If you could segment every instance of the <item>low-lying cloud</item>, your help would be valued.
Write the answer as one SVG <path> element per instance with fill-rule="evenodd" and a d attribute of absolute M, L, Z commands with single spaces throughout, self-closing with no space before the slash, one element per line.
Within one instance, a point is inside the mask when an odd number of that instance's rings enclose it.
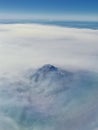
<path fill-rule="evenodd" d="M 98 118 L 98 100 L 97 102 L 98 96 L 98 74 L 88 72 L 88 73 L 80 71 L 78 72 L 71 72 L 57 68 L 53 67 L 45 66 L 31 73 L 30 75 L 28 71 L 28 75 L 22 76 L 19 77 L 14 80 L 12 79 L 1 79 L 0 82 L 0 129 L 3 130 L 61 130 L 66 130 L 64 129 L 71 130 L 97 130 Z"/>
<path fill-rule="evenodd" d="M 0 24 L 0 87 L 0 129 L 3 130 L 61 130 L 98 130 L 98 105 L 97 101 L 98 97 L 98 79 L 98 73 L 93 73 L 98 71 L 98 30 L 86 29 L 66 28 L 62 27 L 45 25 L 35 24 Z M 46 67 L 36 70 L 31 71 L 30 68 L 37 68 L 37 67 L 48 63 L 58 65 L 70 70 L 68 71 L 52 67 L 48 68 L 48 74 Z M 7 76 L 6 72 L 10 72 L 8 74 L 19 72 L 25 69 L 30 69 L 22 75 L 18 75 L 18 77 L 7 77 L 9 78 L 2 77 L 2 73 Z M 95 71 L 93 72 L 83 71 L 71 71 L 73 69 L 83 69 L 91 71 Z"/>
<path fill-rule="evenodd" d="M 61 27 L 36 24 L 0 24 L 0 71 L 8 71 L 14 70 L 18 70 L 19 69 L 39 66 L 48 63 L 55 64 L 66 67 L 70 67 L 86 69 L 97 71 L 98 71 L 98 43 L 98 30 L 86 29 L 67 28 Z"/>

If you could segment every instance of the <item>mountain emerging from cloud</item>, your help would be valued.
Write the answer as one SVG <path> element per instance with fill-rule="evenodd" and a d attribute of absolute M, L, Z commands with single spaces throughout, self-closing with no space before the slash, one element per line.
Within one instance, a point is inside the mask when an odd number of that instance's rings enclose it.
<path fill-rule="evenodd" d="M 0 80 L 0 130 L 61 130 L 98 130 L 98 100 L 97 102 L 98 96 L 98 74 L 96 73 L 85 71 L 68 71 L 61 68 L 59 68 L 49 64 L 48 64 L 34 71 L 29 72 L 28 71 L 26 76 L 21 76 L 21 78 L 13 80 L 5 78 L 6 79 L 2 78 Z"/>

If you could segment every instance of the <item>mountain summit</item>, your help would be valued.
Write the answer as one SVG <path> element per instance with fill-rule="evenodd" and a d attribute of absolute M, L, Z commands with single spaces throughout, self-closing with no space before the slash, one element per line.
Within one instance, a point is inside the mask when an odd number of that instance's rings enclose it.
<path fill-rule="evenodd" d="M 29 78 L 30 84 L 33 86 L 31 87 L 36 86 L 34 87 L 38 90 L 37 91 L 41 90 L 41 91 L 45 92 L 46 96 L 48 93 L 48 95 L 52 93 L 55 94 L 68 90 L 71 86 L 70 83 L 72 82 L 73 78 L 73 73 L 68 71 L 66 71 L 58 67 L 56 67 L 50 64 L 47 64 L 38 69 L 33 73 L 32 73 Z"/>
<path fill-rule="evenodd" d="M 42 82 L 47 80 L 47 78 L 49 82 L 51 79 L 51 83 L 54 82 L 59 82 L 60 80 L 64 80 L 69 78 L 69 76 L 72 77 L 72 73 L 69 72 L 61 69 L 50 64 L 47 64 L 41 67 L 42 68 L 37 69 L 35 73 L 34 73 L 30 76 L 31 80 L 35 81 L 36 82 Z"/>
<path fill-rule="evenodd" d="M 46 72 L 51 72 L 59 70 L 58 69 L 58 68 L 50 64 L 47 64 L 45 65 L 39 69 L 39 71 Z"/>

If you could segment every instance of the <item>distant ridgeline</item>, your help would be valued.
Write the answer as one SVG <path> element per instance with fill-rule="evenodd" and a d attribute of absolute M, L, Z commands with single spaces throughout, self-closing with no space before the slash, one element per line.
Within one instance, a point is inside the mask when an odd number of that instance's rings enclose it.
<path fill-rule="evenodd" d="M 83 28 L 94 29 L 98 29 L 98 21 L 66 21 L 68 20 L 64 21 L 60 21 L 48 20 L 35 20 L 21 19 L 22 20 L 18 19 L 13 19 L 15 20 L 11 19 L 1 19 L 0 22 L 2 24 L 8 24 L 23 23 L 23 24 L 30 23 L 34 23 L 48 25 L 54 25 L 63 27 L 78 28 Z"/>

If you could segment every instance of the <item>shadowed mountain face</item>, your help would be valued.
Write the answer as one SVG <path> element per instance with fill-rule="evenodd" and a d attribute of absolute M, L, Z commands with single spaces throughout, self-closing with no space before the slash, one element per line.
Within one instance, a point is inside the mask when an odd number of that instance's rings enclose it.
<path fill-rule="evenodd" d="M 17 79 L 14 81 L 7 79 L 1 79 L 0 82 L 0 130 L 61 130 L 98 130 L 98 100 L 97 102 L 98 96 L 98 74 L 83 71 L 71 72 L 64 70 L 48 64 L 31 73 L 26 76 L 20 78 L 19 80 Z"/>
<path fill-rule="evenodd" d="M 36 71 L 35 73 L 30 76 L 31 83 L 35 84 L 36 87 L 40 87 L 43 88 L 43 91 L 48 91 L 50 94 L 50 92 L 53 93 L 58 93 L 67 89 L 68 89 L 70 83 L 69 83 L 73 78 L 73 73 L 66 71 L 60 69 L 54 66 L 50 65 L 46 65 Z M 47 88 L 48 86 L 48 90 Z"/>

